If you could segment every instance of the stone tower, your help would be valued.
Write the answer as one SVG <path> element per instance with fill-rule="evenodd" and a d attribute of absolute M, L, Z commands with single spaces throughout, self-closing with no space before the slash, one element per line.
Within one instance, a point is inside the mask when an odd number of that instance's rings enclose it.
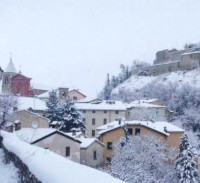
<path fill-rule="evenodd" d="M 7 91 L 10 91 L 10 83 L 11 85 L 10 81 L 11 77 L 12 77 L 17 74 L 15 67 L 12 61 L 12 54 L 11 54 L 9 63 L 8 64 L 6 69 L 3 74 L 2 79 L 2 91 L 3 93 Z"/>

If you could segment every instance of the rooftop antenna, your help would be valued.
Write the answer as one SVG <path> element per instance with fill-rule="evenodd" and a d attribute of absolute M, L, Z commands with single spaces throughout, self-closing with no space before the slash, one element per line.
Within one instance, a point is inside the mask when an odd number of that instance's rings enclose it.
<path fill-rule="evenodd" d="M 10 54 L 10 61 L 12 61 L 12 51 Z"/>

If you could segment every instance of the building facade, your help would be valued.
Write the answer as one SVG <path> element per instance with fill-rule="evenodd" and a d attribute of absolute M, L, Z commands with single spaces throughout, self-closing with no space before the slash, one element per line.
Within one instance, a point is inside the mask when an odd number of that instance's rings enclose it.
<path fill-rule="evenodd" d="M 38 123 L 38 128 L 49 128 L 49 124 L 50 120 L 42 116 L 35 113 L 31 112 L 27 110 L 19 110 L 21 111 L 16 111 L 12 116 L 10 120 L 10 121 L 14 121 L 19 120 L 21 121 L 21 128 L 32 128 L 32 122 L 35 121 Z"/>
<path fill-rule="evenodd" d="M 77 101 L 86 97 L 85 95 L 77 90 L 73 89 L 74 90 L 70 90 L 68 93 L 68 97 L 72 100 L 75 101 Z"/>
<path fill-rule="evenodd" d="M 163 140 L 163 144 L 165 141 L 169 147 L 171 147 L 178 148 L 180 143 L 180 139 L 182 135 L 184 132 L 184 130 L 171 124 L 167 122 L 155 122 L 153 123 L 149 121 L 150 122 L 132 121 L 125 121 L 124 123 L 128 124 L 127 125 L 128 131 L 131 136 L 139 135 L 142 136 L 146 134 L 151 134 L 158 138 Z M 99 137 L 98 137 L 101 142 L 105 144 L 104 153 L 104 165 L 106 165 L 110 158 L 110 155 L 112 151 L 112 144 L 118 140 L 122 137 L 124 137 L 124 130 L 120 127 L 124 124 L 120 124 L 120 123 L 115 121 L 107 125 L 102 126 L 98 128 L 97 127 Z"/>
<path fill-rule="evenodd" d="M 96 137 L 97 133 L 96 132 L 96 128 L 103 125 L 108 123 L 114 120 L 118 120 L 119 117 L 123 118 L 124 117 L 125 117 L 126 108 L 124 104 L 120 101 L 101 101 L 103 102 L 91 103 L 75 103 L 76 108 L 83 113 L 83 120 L 85 121 L 86 127 L 85 135 L 88 137 Z"/>
<path fill-rule="evenodd" d="M 153 121 L 171 121 L 173 113 L 173 112 L 169 110 L 165 105 L 164 107 L 164 103 L 158 99 L 148 99 L 146 100 L 138 100 L 134 101 L 131 103 L 126 105 L 127 110 L 126 115 L 126 119 L 129 120 L 135 120 L 148 121 L 152 120 Z"/>

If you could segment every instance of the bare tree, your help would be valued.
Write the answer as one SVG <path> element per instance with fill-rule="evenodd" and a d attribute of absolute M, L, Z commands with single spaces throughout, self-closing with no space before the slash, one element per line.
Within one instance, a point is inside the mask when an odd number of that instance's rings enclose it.
<path fill-rule="evenodd" d="M 0 130 L 5 128 L 5 126 L 7 123 L 9 118 L 13 113 L 14 108 L 16 108 L 18 104 L 18 98 L 14 96 L 14 95 L 9 92 L 5 93 L 0 93 Z"/>

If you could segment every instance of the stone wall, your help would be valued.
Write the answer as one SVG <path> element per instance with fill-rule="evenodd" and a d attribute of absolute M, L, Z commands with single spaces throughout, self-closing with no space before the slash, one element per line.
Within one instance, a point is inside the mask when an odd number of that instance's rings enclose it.
<path fill-rule="evenodd" d="M 136 75 L 141 71 L 146 71 L 150 74 L 149 75 L 157 76 L 165 73 L 173 72 L 177 71 L 181 69 L 180 66 L 180 61 L 176 61 L 178 62 L 173 62 L 161 64 L 159 64 L 151 66 L 139 68 L 132 70 L 132 75 Z"/>
<path fill-rule="evenodd" d="M 27 166 L 20 160 L 18 156 L 17 156 L 13 153 L 8 151 L 4 146 L 2 142 L 3 142 L 3 139 L 0 135 L 0 149 L 1 147 L 4 151 L 5 155 L 5 161 L 6 163 L 13 162 L 15 166 L 19 169 L 19 175 L 21 182 L 22 183 L 41 183 L 41 181 L 40 181 L 32 174 Z"/>
<path fill-rule="evenodd" d="M 165 63 L 160 64 L 156 64 L 152 66 L 145 67 L 139 68 L 132 70 L 132 75 L 137 75 L 142 72 L 140 71 L 144 71 L 148 72 L 149 75 L 157 76 L 163 74 L 173 72 L 180 70 L 191 70 L 200 67 L 200 52 L 195 52 L 191 53 L 186 53 L 181 56 L 181 61 L 176 61 Z"/>

